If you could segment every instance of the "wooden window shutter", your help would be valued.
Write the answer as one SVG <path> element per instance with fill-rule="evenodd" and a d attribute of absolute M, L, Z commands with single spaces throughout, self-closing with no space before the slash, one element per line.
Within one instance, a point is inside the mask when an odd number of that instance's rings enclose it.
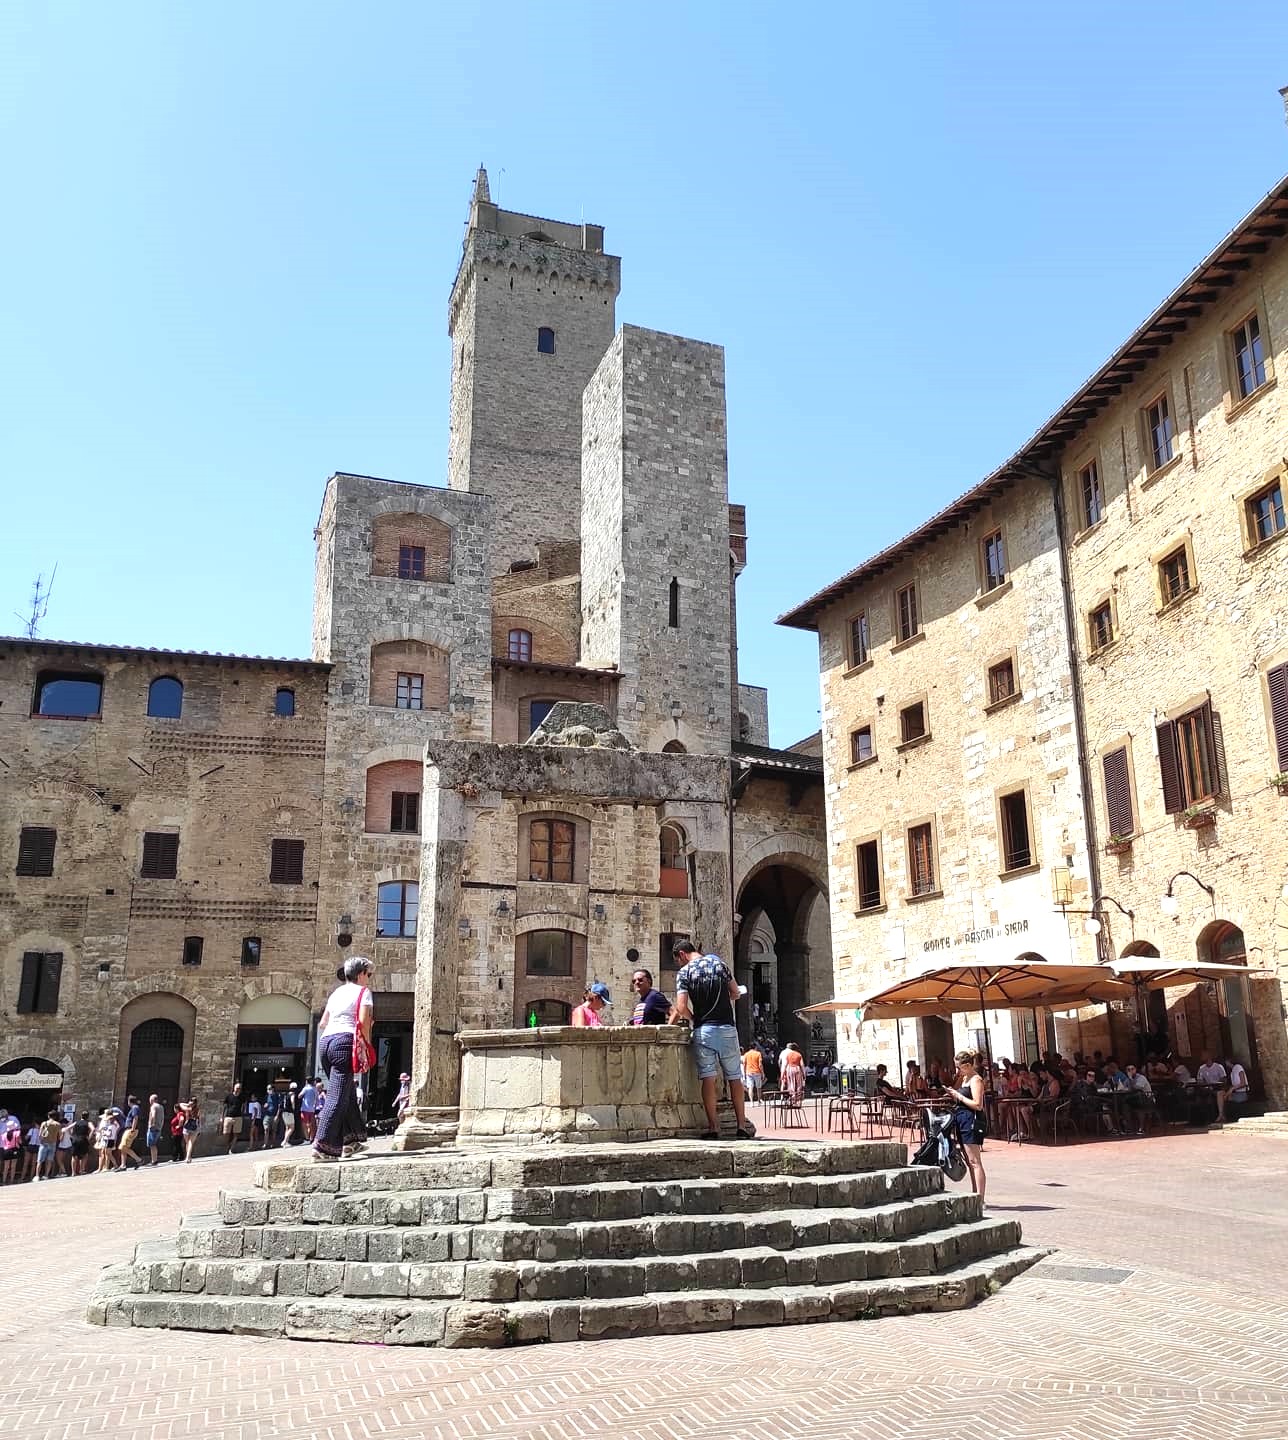
<path fill-rule="evenodd" d="M 20 829 L 18 860 L 15 873 L 24 876 L 52 876 L 53 870 L 57 831 L 48 827 L 25 826 Z"/>
<path fill-rule="evenodd" d="M 40 1013 L 57 1013 L 61 979 L 63 957 L 62 953 L 48 953 L 43 956 L 43 972 L 37 1003 Z"/>
<path fill-rule="evenodd" d="M 584 977 L 584 984 L 591 984 L 591 978 L 587 972 L 587 956 L 588 946 L 587 937 L 574 932 L 571 937 L 572 943 L 571 947 L 573 978 Z"/>
<path fill-rule="evenodd" d="M 293 839 L 273 839 L 271 848 L 270 883 L 298 885 L 303 883 L 303 866 L 305 841 Z"/>
<path fill-rule="evenodd" d="M 1225 757 L 1222 726 L 1220 717 L 1214 710 L 1209 699 L 1202 708 L 1205 739 L 1207 746 L 1214 794 L 1228 797 L 1230 792 Z"/>
<path fill-rule="evenodd" d="M 1166 814 L 1178 813 L 1185 808 L 1174 722 L 1167 720 L 1156 728 L 1160 773 Z"/>
<path fill-rule="evenodd" d="M 1105 754 L 1103 758 L 1103 774 L 1106 809 L 1110 834 L 1116 836 L 1128 836 L 1134 834 L 1135 826 L 1126 747 L 1121 747 Z"/>
<path fill-rule="evenodd" d="M 26 952 L 23 957 L 17 1009 L 19 1013 L 33 1013 L 41 972 L 43 957 L 40 953 Z"/>
<path fill-rule="evenodd" d="M 1271 706 L 1271 715 L 1275 739 L 1278 773 L 1288 773 L 1288 663 L 1269 670 L 1267 677 Z"/>
<path fill-rule="evenodd" d="M 146 878 L 174 878 L 177 874 L 177 858 L 179 834 L 171 832 L 146 832 L 144 837 L 141 873 Z"/>

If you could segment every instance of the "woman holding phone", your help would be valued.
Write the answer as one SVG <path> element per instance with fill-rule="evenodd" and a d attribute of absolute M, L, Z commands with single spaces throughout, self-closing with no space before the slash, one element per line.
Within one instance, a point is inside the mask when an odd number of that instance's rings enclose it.
<path fill-rule="evenodd" d="M 984 1080 L 977 1070 L 976 1055 L 966 1050 L 956 1055 L 957 1071 L 954 1084 L 945 1087 L 945 1095 L 955 1101 L 954 1120 L 966 1158 L 973 1190 L 983 1202 L 986 1189 L 986 1175 L 982 1160 L 982 1147 L 986 1128 Z"/>

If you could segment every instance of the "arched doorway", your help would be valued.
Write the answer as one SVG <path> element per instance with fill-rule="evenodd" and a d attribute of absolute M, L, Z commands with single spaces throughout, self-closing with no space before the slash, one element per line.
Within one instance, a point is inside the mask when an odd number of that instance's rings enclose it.
<path fill-rule="evenodd" d="M 304 1084 L 311 1017 L 307 1008 L 300 1000 L 288 995 L 266 994 L 244 1002 L 238 1013 L 234 1078 L 242 1083 L 243 1095 L 263 1098 L 271 1087 L 286 1089 L 292 1081 Z"/>
<path fill-rule="evenodd" d="M 64 1073 L 56 1064 L 42 1057 L 23 1056 L 0 1063 L 0 1107 L 27 1120 L 44 1117 L 57 1102 L 64 1083 Z"/>
<path fill-rule="evenodd" d="M 169 1110 L 179 1095 L 185 1033 L 180 1025 L 169 1019 L 155 1018 L 139 1023 L 131 1033 L 126 1085 L 126 1093 L 137 1097 L 145 1103 L 152 1093 L 156 1093 Z"/>
<path fill-rule="evenodd" d="M 1220 1042 L 1205 1047 L 1219 1051 L 1223 1059 L 1238 1058 L 1248 1070 L 1256 1088 L 1260 1088 L 1254 1025 L 1248 1004 L 1248 981 L 1240 977 L 1193 987 L 1204 994 Z M 1242 929 L 1230 921 L 1219 919 L 1212 922 L 1201 931 L 1196 941 L 1197 957 L 1200 963 L 1247 967 L 1247 945 Z"/>

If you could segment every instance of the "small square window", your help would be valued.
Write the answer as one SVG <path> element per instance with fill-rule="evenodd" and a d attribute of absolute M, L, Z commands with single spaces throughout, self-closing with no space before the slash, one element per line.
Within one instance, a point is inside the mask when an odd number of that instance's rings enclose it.
<path fill-rule="evenodd" d="M 249 936 L 242 939 L 240 962 L 243 967 L 256 967 L 260 964 L 262 955 L 262 942 L 260 937 Z"/>
<path fill-rule="evenodd" d="M 1144 419 L 1150 458 L 1150 469 L 1159 469 L 1174 458 L 1175 432 L 1167 393 L 1163 392 L 1144 408 Z"/>
<path fill-rule="evenodd" d="M 1244 319 L 1229 335 L 1233 364 L 1235 384 L 1240 399 L 1247 399 L 1266 383 L 1267 375 L 1264 349 L 1258 315 L 1254 312 Z"/>
<path fill-rule="evenodd" d="M 858 911 L 878 910 L 884 904 L 879 843 L 876 839 L 860 843 L 856 849 Z"/>
<path fill-rule="evenodd" d="M 398 573 L 399 578 L 409 580 L 423 580 L 425 576 L 425 547 L 401 543 L 399 550 Z"/>
<path fill-rule="evenodd" d="M 1108 599 L 1088 614 L 1088 633 L 1091 652 L 1095 653 L 1105 648 L 1112 643 L 1114 636 L 1112 605 Z"/>
<path fill-rule="evenodd" d="M 1161 600 L 1165 606 L 1186 595 L 1193 587 L 1186 548 L 1182 545 L 1159 562 L 1158 569 Z"/>
<path fill-rule="evenodd" d="M 927 737 L 927 730 L 925 701 L 920 701 L 909 705 L 900 711 L 900 733 L 901 743 L 906 744 Z"/>
<path fill-rule="evenodd" d="M 1015 696 L 1016 692 L 1015 665 L 1013 658 L 1007 657 L 988 668 L 988 682 L 989 704 L 994 707 Z"/>
<path fill-rule="evenodd" d="M 1007 577 L 1005 549 L 1002 531 L 998 529 L 988 535 L 981 541 L 982 581 L 983 588 L 986 592 L 996 589 L 1005 583 Z"/>
<path fill-rule="evenodd" d="M 920 632 L 920 621 L 916 586 L 915 582 L 899 589 L 896 595 L 897 628 L 899 642 L 910 640 Z"/>
<path fill-rule="evenodd" d="M 1255 545 L 1273 538 L 1285 529 L 1285 515 L 1281 481 L 1277 480 L 1273 483 L 1246 501 L 1250 538 Z"/>
<path fill-rule="evenodd" d="M 1078 483 L 1081 502 L 1081 517 L 1085 528 L 1089 528 L 1099 522 L 1103 515 L 1103 496 L 1096 461 L 1092 460 L 1078 472 Z"/>
<path fill-rule="evenodd" d="M 875 753 L 873 744 L 872 725 L 864 725 L 851 732 L 850 740 L 851 744 L 851 764 L 861 764 L 873 758 Z"/>
<path fill-rule="evenodd" d="M 510 661 L 526 663 L 531 662 L 533 657 L 532 646 L 532 633 L 524 629 L 513 629 L 508 632 L 507 649 L 507 656 Z"/>
<path fill-rule="evenodd" d="M 184 938 L 182 953 L 182 965 L 188 967 L 200 966 L 202 962 L 204 945 L 203 936 L 189 936 Z"/>
<path fill-rule="evenodd" d="M 864 611 L 851 618 L 849 628 L 849 664 L 851 668 L 856 668 L 867 663 L 870 656 L 870 638 L 868 614 Z"/>

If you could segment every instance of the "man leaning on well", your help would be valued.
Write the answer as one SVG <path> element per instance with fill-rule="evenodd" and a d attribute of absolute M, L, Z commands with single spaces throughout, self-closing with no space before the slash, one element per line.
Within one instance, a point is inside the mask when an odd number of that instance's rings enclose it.
<path fill-rule="evenodd" d="M 733 1008 L 740 992 L 730 970 L 717 955 L 702 955 L 690 941 L 680 941 L 672 951 L 681 968 L 676 976 L 676 997 L 669 1016 L 671 1023 L 688 1018 L 693 1026 L 692 1048 L 700 1077 L 702 1102 L 708 1125 L 704 1140 L 719 1139 L 717 1112 L 717 1075 L 723 1070 L 735 1114 L 738 1138 L 752 1138 L 756 1130 L 745 1115 L 741 1052 Z"/>

